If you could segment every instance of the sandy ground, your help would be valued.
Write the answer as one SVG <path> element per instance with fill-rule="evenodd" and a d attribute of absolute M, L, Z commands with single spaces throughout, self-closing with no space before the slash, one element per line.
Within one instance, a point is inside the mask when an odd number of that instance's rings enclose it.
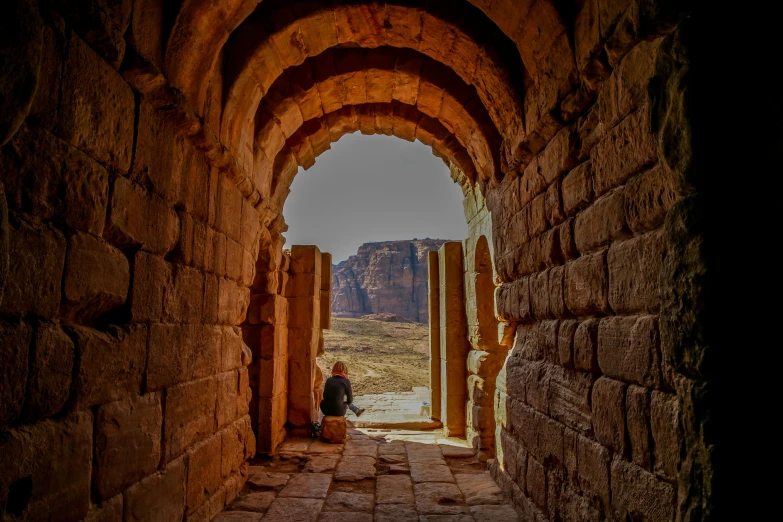
<path fill-rule="evenodd" d="M 429 379 L 428 326 L 423 324 L 387 322 L 357 318 L 331 318 L 331 330 L 324 330 L 325 355 L 317 359 L 325 377 L 330 376 L 332 364 L 339 359 L 348 365 L 348 377 L 351 379 L 355 395 L 375 394 L 387 392 L 410 392 L 413 387 L 427 387 Z"/>

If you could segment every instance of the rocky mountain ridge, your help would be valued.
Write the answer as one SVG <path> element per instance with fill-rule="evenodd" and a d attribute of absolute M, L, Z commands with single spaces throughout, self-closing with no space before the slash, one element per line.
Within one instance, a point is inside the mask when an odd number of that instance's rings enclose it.
<path fill-rule="evenodd" d="M 427 253 L 432 250 L 437 250 L 442 244 L 451 240 L 425 238 L 421 239 L 377 242 L 366 243 L 359 247 L 357 254 L 333 266 L 332 314 L 338 317 L 357 317 L 369 314 L 390 313 L 421 323 L 428 323 Z"/>

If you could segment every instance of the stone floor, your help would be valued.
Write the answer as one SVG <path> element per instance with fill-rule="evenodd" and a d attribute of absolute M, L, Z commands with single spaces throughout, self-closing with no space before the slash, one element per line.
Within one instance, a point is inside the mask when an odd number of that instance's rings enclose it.
<path fill-rule="evenodd" d="M 346 417 L 353 422 L 357 428 L 379 428 L 390 427 L 412 429 L 432 429 L 442 427 L 441 422 L 430 420 L 430 390 L 425 387 L 414 387 L 412 392 L 389 392 L 381 394 L 369 394 L 354 397 L 354 404 L 367 410 L 358 418 L 349 410 Z"/>
<path fill-rule="evenodd" d="M 443 438 L 441 431 L 374 430 L 349 428 L 349 441 L 344 445 L 335 445 L 308 438 L 289 438 L 281 446 L 276 457 L 251 461 L 249 479 L 241 495 L 224 511 L 214 518 L 213 522 L 372 522 L 440 521 L 467 522 L 473 521 L 518 522 L 517 514 L 473 452 L 459 439 Z"/>

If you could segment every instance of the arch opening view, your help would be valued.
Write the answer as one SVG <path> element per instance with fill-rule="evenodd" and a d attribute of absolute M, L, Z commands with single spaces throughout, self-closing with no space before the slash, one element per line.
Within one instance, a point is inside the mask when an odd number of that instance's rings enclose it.
<path fill-rule="evenodd" d="M 56 0 L 7 0 L 0 7 L 0 455 L 0 520 L 227 521 L 433 520 L 682 520 L 711 519 L 721 473 L 712 444 L 721 437 L 710 421 L 719 410 L 706 321 L 709 253 L 703 246 L 715 177 L 703 174 L 710 125 L 693 123 L 702 93 L 689 3 L 628 0 L 312 0 Z M 315 425 L 331 347 L 347 359 L 358 389 L 396 374 L 424 425 L 361 425 L 362 417 L 325 416 L 320 434 Z M 338 352 L 361 322 L 369 340 Z M 362 347 L 377 345 L 385 362 L 364 362 Z M 392 413 L 375 394 L 372 419 Z M 387 341 L 395 329 L 408 337 L 403 340 Z M 408 322 L 371 322 L 379 315 Z"/>

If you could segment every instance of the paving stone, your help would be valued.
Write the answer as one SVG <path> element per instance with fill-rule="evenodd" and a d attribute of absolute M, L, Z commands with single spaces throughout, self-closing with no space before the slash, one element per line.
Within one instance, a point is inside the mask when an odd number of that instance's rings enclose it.
<path fill-rule="evenodd" d="M 307 451 L 308 454 L 340 454 L 344 448 L 344 444 L 336 444 L 328 443 L 321 441 L 316 441 L 311 443 Z"/>
<path fill-rule="evenodd" d="M 343 456 L 336 468 L 334 475 L 334 480 L 339 481 L 355 481 L 375 477 L 376 473 L 375 464 L 375 458 L 367 456 Z"/>
<path fill-rule="evenodd" d="M 263 518 L 263 513 L 243 511 L 223 511 L 215 516 L 212 520 L 212 522 L 258 522 Z"/>
<path fill-rule="evenodd" d="M 418 515 L 415 504 L 381 504 L 383 505 L 376 505 L 374 522 L 406 522 L 418 520 Z"/>
<path fill-rule="evenodd" d="M 288 437 L 278 448 L 278 453 L 306 453 L 313 440 L 309 438 L 299 437 Z"/>
<path fill-rule="evenodd" d="M 267 491 L 269 492 L 257 492 L 248 494 L 238 498 L 228 507 L 231 510 L 253 512 L 262 513 L 266 512 L 269 507 L 276 497 L 276 492 Z"/>
<path fill-rule="evenodd" d="M 423 483 L 415 484 L 414 491 L 417 509 L 419 513 L 423 515 L 430 514 L 442 514 L 447 515 L 467 513 L 469 509 L 464 504 L 463 497 L 459 489 L 456 484 L 427 482 Z"/>
<path fill-rule="evenodd" d="M 273 501 L 264 518 L 271 522 L 316 522 L 319 513 L 323 504 L 323 500 L 304 498 L 282 498 L 278 497 Z"/>
<path fill-rule="evenodd" d="M 350 456 L 367 456 L 375 458 L 378 452 L 378 444 L 371 440 L 350 440 L 345 445 L 343 455 Z"/>
<path fill-rule="evenodd" d="M 389 466 L 389 473 L 393 475 L 404 474 L 410 474 L 410 467 L 406 464 L 394 464 Z"/>
<path fill-rule="evenodd" d="M 373 506 L 373 494 L 368 494 L 341 492 L 332 492 L 327 498 L 323 508 L 324 511 L 354 512 L 364 512 L 368 513 L 372 512 Z"/>
<path fill-rule="evenodd" d="M 443 456 L 447 458 L 467 458 L 475 456 L 476 450 L 472 448 L 448 445 L 441 445 L 439 446 Z"/>
<path fill-rule="evenodd" d="M 289 475 L 284 473 L 267 472 L 260 468 L 251 466 L 250 469 L 250 475 L 246 483 L 252 487 L 251 488 L 264 490 L 279 489 L 285 486 L 289 479 Z"/>
<path fill-rule="evenodd" d="M 416 482 L 433 482 L 454 483 L 455 480 L 449 468 L 445 464 L 414 463 L 416 462 L 410 464 L 411 478 Z"/>
<path fill-rule="evenodd" d="M 373 522 L 373 515 L 369 513 L 336 512 L 325 512 L 320 515 L 317 522 Z"/>
<path fill-rule="evenodd" d="M 406 450 L 404 442 L 396 440 L 388 444 L 380 444 L 378 447 L 378 454 L 382 456 L 385 455 L 407 455 Z"/>
<path fill-rule="evenodd" d="M 313 473 L 311 474 L 301 474 L 292 476 L 278 496 L 284 498 L 288 497 L 325 499 L 331 482 L 331 476 L 327 474 L 321 474 Z"/>
<path fill-rule="evenodd" d="M 318 473 L 333 472 L 335 469 L 340 459 L 339 455 L 317 455 L 309 458 L 306 467 L 305 465 L 304 471 L 312 473 Z"/>
<path fill-rule="evenodd" d="M 406 475 L 382 475 L 377 478 L 376 485 L 376 502 L 378 505 L 385 504 L 413 504 L 415 500 L 411 478 Z"/>
<path fill-rule="evenodd" d="M 505 505 L 485 505 L 471 506 L 470 509 L 471 513 L 476 521 L 509 522 L 518 522 L 519 518 L 515 510 L 507 504 Z"/>
<path fill-rule="evenodd" d="M 497 485 L 487 471 L 483 474 L 458 474 L 454 475 L 459 488 L 463 494 L 468 505 L 481 505 L 502 504 L 504 501 L 501 490 Z"/>
<path fill-rule="evenodd" d="M 380 460 L 385 463 L 392 464 L 397 464 L 403 463 L 407 460 L 404 455 L 396 455 L 393 454 L 389 455 L 381 455 Z"/>

